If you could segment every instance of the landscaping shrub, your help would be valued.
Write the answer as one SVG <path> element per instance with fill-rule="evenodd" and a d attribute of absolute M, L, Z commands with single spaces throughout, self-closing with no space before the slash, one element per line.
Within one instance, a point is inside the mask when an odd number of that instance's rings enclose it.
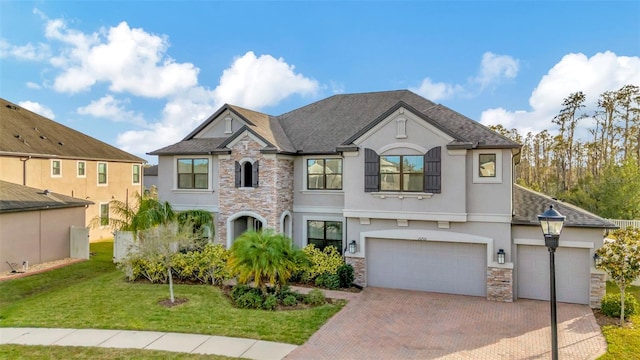
<path fill-rule="evenodd" d="M 277 297 L 273 294 L 267 296 L 263 303 L 262 308 L 265 310 L 271 310 L 271 311 L 276 309 L 278 302 Z"/>
<path fill-rule="evenodd" d="M 619 317 L 621 310 L 621 295 L 618 293 L 614 293 L 610 294 L 606 294 L 603 298 L 601 304 L 601 309 L 602 313 L 608 316 L 613 317 Z M 636 314 L 640 308 L 637 299 L 633 295 L 629 293 L 625 293 L 625 319 L 632 315 Z"/>
<path fill-rule="evenodd" d="M 340 277 L 336 274 L 330 274 L 327 273 L 317 276 L 315 282 L 316 286 L 320 287 L 324 287 L 333 290 L 339 289 L 340 287 Z"/>
<path fill-rule="evenodd" d="M 306 254 L 310 261 L 310 265 L 302 272 L 301 278 L 302 282 L 313 283 L 318 276 L 322 274 L 337 274 L 338 268 L 344 263 L 342 257 L 336 248 L 332 246 L 325 247 L 324 250 L 320 250 L 312 244 L 309 244 L 301 250 Z"/>
<path fill-rule="evenodd" d="M 337 271 L 337 274 L 339 278 L 340 287 L 343 288 L 347 288 L 351 286 L 354 280 L 354 270 L 352 265 L 351 264 L 347 264 L 345 263 L 340 266 Z"/>
<path fill-rule="evenodd" d="M 311 305 L 321 305 L 325 303 L 326 301 L 324 293 L 321 290 L 317 289 L 312 289 L 304 298 L 304 302 Z"/>
<path fill-rule="evenodd" d="M 285 306 L 293 306 L 297 305 L 298 301 L 297 297 L 294 295 L 288 295 L 282 299 L 282 304 Z"/>
<path fill-rule="evenodd" d="M 230 278 L 229 271 L 226 265 L 229 253 L 222 245 L 216 244 L 206 244 L 202 250 L 183 253 L 179 252 L 172 255 L 171 261 L 172 265 L 172 273 L 181 281 L 186 281 L 203 283 L 220 284 L 225 280 Z M 132 253 L 118 265 L 126 272 L 128 280 L 133 281 L 144 278 L 153 283 L 166 283 L 168 280 L 167 271 L 159 257 L 150 258 L 146 258 L 138 254 Z"/>
<path fill-rule="evenodd" d="M 237 298 L 235 302 L 236 307 L 244 309 L 261 309 L 264 301 L 261 292 L 256 292 L 252 291 L 245 293 Z"/>

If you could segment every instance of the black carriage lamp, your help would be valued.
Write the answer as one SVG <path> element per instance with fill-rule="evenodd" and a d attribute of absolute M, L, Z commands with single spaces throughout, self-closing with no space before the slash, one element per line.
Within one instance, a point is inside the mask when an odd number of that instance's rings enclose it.
<path fill-rule="evenodd" d="M 497 253 L 497 258 L 498 264 L 504 264 L 505 262 L 505 255 L 504 249 L 499 249 L 499 251 Z"/>
<path fill-rule="evenodd" d="M 558 360 L 557 328 L 556 295 L 555 282 L 555 252 L 559 244 L 559 239 L 566 217 L 562 215 L 557 211 L 551 205 L 547 211 L 537 216 L 545 239 L 545 245 L 548 249 L 550 256 L 550 296 L 551 318 L 552 359 L 553 360 Z"/>
<path fill-rule="evenodd" d="M 357 245 L 355 240 L 353 240 L 349 243 L 348 248 L 349 253 L 353 254 L 356 253 L 357 249 Z"/>

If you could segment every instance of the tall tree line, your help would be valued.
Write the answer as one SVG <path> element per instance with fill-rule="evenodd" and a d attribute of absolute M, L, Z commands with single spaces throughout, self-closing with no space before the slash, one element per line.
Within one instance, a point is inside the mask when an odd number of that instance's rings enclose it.
<path fill-rule="evenodd" d="M 607 218 L 630 219 L 640 219 L 640 87 L 636 85 L 626 85 L 615 91 L 607 91 L 599 95 L 596 111 L 589 113 L 584 112 L 586 95 L 581 91 L 570 94 L 563 100 L 561 110 L 550 122 L 558 126 L 558 131 L 555 135 L 546 130 L 536 133 L 529 132 L 524 136 L 518 133 L 517 129 L 507 129 L 500 125 L 491 128 L 523 145 L 520 154 L 520 161 L 515 170 L 516 182 L 522 185 L 574 204 Z M 589 124 L 589 139 L 580 139 L 576 137 L 576 128 L 587 120 Z"/>

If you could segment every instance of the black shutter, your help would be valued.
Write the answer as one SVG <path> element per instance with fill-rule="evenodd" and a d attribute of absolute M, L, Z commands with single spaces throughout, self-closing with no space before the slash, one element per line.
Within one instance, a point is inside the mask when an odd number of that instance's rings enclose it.
<path fill-rule="evenodd" d="M 242 182 L 241 175 L 242 174 L 241 167 L 240 163 L 236 161 L 235 164 L 235 187 L 240 187 L 242 186 Z"/>
<path fill-rule="evenodd" d="M 253 164 L 252 171 L 252 187 L 257 188 L 259 185 L 259 177 L 258 179 L 259 173 L 259 161 L 255 161 Z"/>
<path fill-rule="evenodd" d="M 364 186 L 364 192 L 375 192 L 379 191 L 379 166 L 380 168 L 379 156 L 374 150 L 366 148 L 365 151 Z"/>
<path fill-rule="evenodd" d="M 431 149 L 424 155 L 424 191 L 428 193 L 441 193 L 441 147 L 438 146 Z"/>

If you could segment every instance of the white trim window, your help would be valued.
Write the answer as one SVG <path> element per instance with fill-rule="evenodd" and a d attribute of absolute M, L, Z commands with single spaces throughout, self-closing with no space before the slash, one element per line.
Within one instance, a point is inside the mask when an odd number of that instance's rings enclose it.
<path fill-rule="evenodd" d="M 84 161 L 77 161 L 77 177 L 80 178 L 85 178 L 86 176 L 86 162 Z"/>
<path fill-rule="evenodd" d="M 343 167 L 343 162 L 341 158 L 306 158 L 306 190 L 342 190 L 343 185 L 342 181 Z"/>
<path fill-rule="evenodd" d="M 103 227 L 108 226 L 110 221 L 109 212 L 110 214 L 109 203 L 107 202 L 105 203 L 100 203 L 100 212 L 99 216 L 100 220 L 100 226 Z"/>
<path fill-rule="evenodd" d="M 132 167 L 132 182 L 135 186 L 136 185 L 140 184 L 141 180 L 141 166 L 138 164 L 133 164 Z"/>
<path fill-rule="evenodd" d="M 97 179 L 98 185 L 107 185 L 108 183 L 108 164 L 105 162 L 98 162 L 97 167 Z"/>
<path fill-rule="evenodd" d="M 205 190 L 209 188 L 209 175 L 210 159 L 206 158 L 178 158 L 177 162 L 176 181 L 177 189 L 188 189 Z"/>
<path fill-rule="evenodd" d="M 61 160 L 51 160 L 51 177 L 61 177 L 62 175 L 62 171 Z"/>
<path fill-rule="evenodd" d="M 474 152 L 473 157 L 473 183 L 502 183 L 502 153 L 498 150 L 479 150 Z"/>
<path fill-rule="evenodd" d="M 305 227 L 305 239 L 307 244 L 314 244 L 316 248 L 322 250 L 328 246 L 334 246 L 341 255 L 343 253 L 342 249 L 343 241 L 343 220 L 323 219 L 305 219 L 304 225 Z"/>

